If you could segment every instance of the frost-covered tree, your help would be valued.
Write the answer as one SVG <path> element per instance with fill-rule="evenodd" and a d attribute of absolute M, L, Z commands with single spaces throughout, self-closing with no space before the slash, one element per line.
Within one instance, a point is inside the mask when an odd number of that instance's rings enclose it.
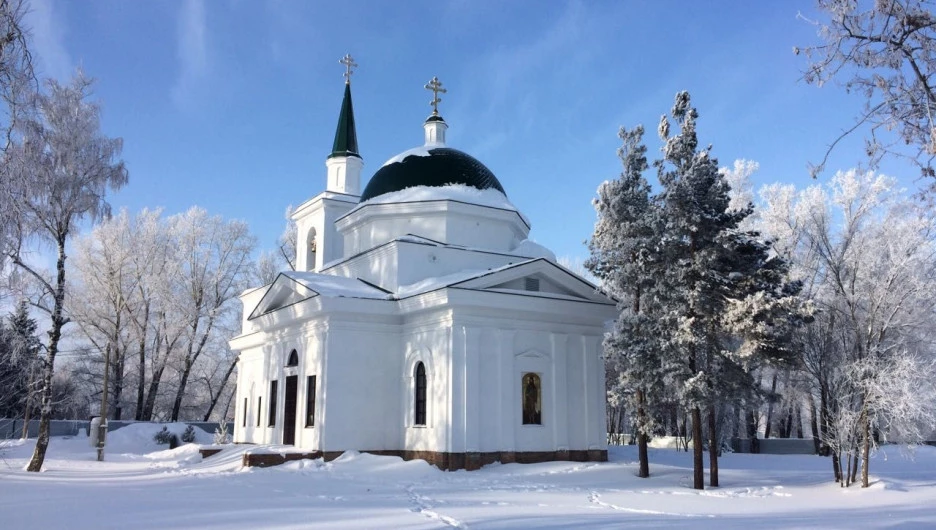
<path fill-rule="evenodd" d="M 78 224 L 85 219 L 96 220 L 109 215 L 109 206 L 104 197 L 107 191 L 121 187 L 127 180 L 127 171 L 119 158 L 123 140 L 105 136 L 100 132 L 99 105 L 88 100 L 91 81 L 79 73 L 69 85 L 61 85 L 53 80 L 47 82 L 47 91 L 36 95 L 35 103 L 36 113 L 15 123 L 14 138 L 3 154 L 2 165 L 16 183 L 13 200 L 4 206 L 13 222 L 13 236 L 5 255 L 19 270 L 32 278 L 41 290 L 41 297 L 33 303 L 48 315 L 50 328 L 41 375 L 40 431 L 35 451 L 27 467 L 29 471 L 38 472 L 41 468 L 49 440 L 49 421 L 51 417 L 54 369 L 63 327 L 70 321 L 64 310 L 66 291 L 66 243 L 78 230 Z M 51 245 L 56 255 L 55 276 L 50 277 L 28 262 L 25 246 L 33 242 Z"/>
<path fill-rule="evenodd" d="M 855 481 L 861 457 L 862 485 L 867 486 L 869 457 L 876 444 L 875 432 L 881 434 L 891 428 L 887 410 L 902 411 L 911 410 L 894 401 L 880 407 L 882 393 L 873 389 L 884 387 L 882 366 L 919 363 L 914 373 L 926 373 L 926 357 L 933 358 L 930 316 L 936 306 L 936 224 L 924 211 L 896 189 L 894 179 L 872 173 L 853 170 L 836 174 L 827 185 L 798 190 L 791 186 L 767 186 L 761 193 L 764 204 L 762 215 L 765 229 L 777 239 L 777 251 L 791 257 L 794 276 L 800 279 L 817 309 L 814 322 L 802 329 L 796 342 L 802 353 L 802 369 L 809 377 L 819 402 L 818 436 L 831 451 L 834 476 L 844 486 Z M 891 396 L 906 399 L 907 393 L 893 392 Z"/>
<path fill-rule="evenodd" d="M 132 218 L 123 211 L 79 239 L 75 246 L 75 271 L 68 309 L 88 346 L 81 357 L 84 377 L 93 388 L 100 389 L 107 373 L 109 403 L 113 418 L 121 408 L 132 409 L 135 420 L 170 419 L 176 414 L 192 418 L 206 416 L 227 405 L 235 359 L 226 344 L 239 322 L 232 310 L 234 297 L 246 283 L 253 240 L 242 223 L 209 216 L 205 211 L 194 207 L 191 211 L 164 219 L 159 211 L 144 211 Z M 135 387 L 135 404 L 124 391 Z M 110 369 L 105 371 L 105 358 L 110 358 Z"/>
<path fill-rule="evenodd" d="M 17 222 L 12 205 L 25 185 L 23 172 L 15 171 L 15 167 L 6 157 L 6 150 L 10 147 L 14 134 L 14 124 L 31 112 L 36 86 L 31 56 L 28 46 L 28 32 L 23 22 L 27 9 L 26 0 L 0 0 L 0 134 L 0 158 L 4 159 L 0 167 L 0 271 L 5 269 L 7 262 L 8 248 L 16 245 L 14 241 Z"/>
<path fill-rule="evenodd" d="M 670 120 L 663 115 L 658 132 L 664 142 L 663 157 L 654 163 L 662 190 L 657 198 L 662 229 L 659 248 L 660 262 L 666 264 L 656 281 L 655 297 L 660 305 L 658 324 L 663 342 L 661 364 L 681 403 L 691 411 L 694 471 L 693 484 L 698 490 L 704 488 L 702 424 L 703 409 L 708 417 L 711 486 L 718 486 L 718 460 L 717 409 L 718 404 L 747 398 L 754 385 L 748 368 L 760 359 L 783 360 L 787 353 L 780 338 L 792 321 L 782 317 L 784 309 L 796 306 L 797 287 L 785 283 L 783 261 L 769 252 L 769 246 L 760 240 L 759 234 L 742 230 L 739 225 L 751 214 L 752 206 L 731 209 L 730 189 L 709 148 L 700 149 L 696 132 L 697 112 L 691 105 L 688 92 L 680 92 L 670 113 L 679 131 L 672 135 Z"/>
<path fill-rule="evenodd" d="M 634 411 L 640 441 L 644 444 L 653 427 L 649 406 L 668 402 L 690 412 L 695 488 L 704 488 L 703 453 L 703 410 L 708 420 L 711 486 L 718 486 L 717 460 L 721 444 L 719 424 L 729 408 L 754 399 L 753 365 L 790 363 L 794 356 L 787 344 L 790 331 L 803 318 L 798 284 L 787 281 L 787 265 L 757 233 L 741 228 L 752 209 L 750 202 L 733 202 L 726 176 L 707 149 L 699 150 L 696 129 L 697 114 L 686 91 L 678 94 L 671 115 L 680 131 L 671 136 L 669 119 L 664 115 L 658 132 L 664 143 L 662 158 L 653 163 L 662 189 L 655 197 L 642 173 L 649 168 L 641 139 L 643 128 L 620 132 L 624 143 L 620 153 L 625 169 L 620 179 L 602 184 L 595 204 L 599 217 L 590 246 L 593 254 L 588 266 L 620 302 L 621 313 L 604 344 L 610 368 L 618 376 L 609 389 L 614 397 L 627 396 Z M 751 168 L 749 163 L 736 169 L 739 181 L 745 179 Z M 642 453 L 640 475 L 647 476 L 646 457 Z M 674 423 L 678 423 L 678 412 L 673 408 Z"/>
<path fill-rule="evenodd" d="M 38 365 L 41 345 L 37 333 L 37 323 L 29 314 L 28 303 L 24 300 L 16 305 L 16 310 L 4 321 L 0 321 L 0 385 L 4 390 L 0 394 L 0 417 L 7 418 L 23 417 L 29 419 L 30 398 L 35 394 L 34 376 Z"/>
<path fill-rule="evenodd" d="M 604 342 L 604 352 L 609 373 L 615 377 L 608 381 L 609 398 L 614 402 L 629 402 L 636 431 L 639 459 L 638 477 L 649 477 L 648 439 L 653 429 L 652 418 L 648 410 L 648 395 L 659 389 L 661 378 L 658 361 L 659 331 L 648 307 L 652 300 L 649 292 L 653 285 L 654 268 L 658 266 L 655 254 L 656 241 L 655 209 L 650 199 L 650 186 L 642 174 L 648 169 L 646 149 L 642 141 L 644 127 L 638 126 L 631 131 L 621 128 L 619 135 L 623 142 L 618 154 L 623 164 L 621 178 L 601 183 L 594 204 L 598 217 L 589 246 L 592 254 L 585 265 L 600 281 L 602 286 L 618 299 L 619 316 Z"/>
<path fill-rule="evenodd" d="M 107 398 L 102 400 L 101 415 L 120 420 L 123 410 L 127 356 L 132 344 L 130 308 L 138 302 L 138 284 L 141 278 L 133 269 L 133 254 L 135 250 L 130 216 L 122 209 L 116 216 L 94 228 L 91 233 L 76 242 L 73 265 L 75 270 L 73 277 L 79 281 L 74 282 L 66 305 L 71 319 L 81 331 L 82 336 L 92 344 L 96 352 L 103 353 L 103 386 L 106 390 Z"/>
<path fill-rule="evenodd" d="M 28 99 L 34 90 L 35 82 L 31 55 L 28 45 L 28 32 L 23 22 L 28 6 L 26 0 L 0 0 L 0 97 L 3 103 L 3 119 L 0 124 L 4 133 L 3 145 L 6 146 L 9 142 L 13 126 L 20 114 L 29 103 Z"/>
<path fill-rule="evenodd" d="M 279 258 L 287 265 L 289 270 L 295 270 L 295 261 L 296 257 L 298 232 L 296 224 L 292 217 L 295 208 L 291 205 L 287 207 L 284 215 L 286 220 L 286 224 L 282 233 L 278 239 L 278 244 Z"/>
<path fill-rule="evenodd" d="M 178 420 L 189 379 L 196 362 L 205 349 L 214 329 L 234 308 L 234 299 L 246 286 L 251 263 L 250 257 L 255 245 L 255 239 L 250 234 L 246 223 L 239 221 L 227 221 L 218 216 L 210 216 L 201 208 L 194 207 L 183 214 L 173 217 L 170 221 L 170 229 L 175 234 L 177 245 L 176 259 L 179 266 L 180 283 L 174 291 L 173 307 L 185 323 L 184 344 L 178 367 L 179 380 L 170 418 L 174 421 Z"/>
<path fill-rule="evenodd" d="M 936 18 L 930 0 L 819 0 L 817 5 L 823 20 L 812 21 L 817 27 L 821 43 L 793 50 L 804 53 L 810 62 L 804 76 L 806 82 L 821 86 L 831 80 L 840 81 L 847 92 L 859 94 L 864 100 L 864 109 L 856 124 L 833 142 L 830 152 L 842 137 L 866 125 L 870 132 L 866 150 L 874 166 L 887 153 L 906 156 L 917 163 L 925 176 L 936 177 L 932 163 L 936 152 L 936 52 Z M 821 163 L 813 168 L 814 175 L 822 169 L 829 155 L 828 150 Z M 908 145 L 914 150 L 908 154 L 901 148 Z M 887 136 L 889 131 L 896 131 L 897 139 Z"/>

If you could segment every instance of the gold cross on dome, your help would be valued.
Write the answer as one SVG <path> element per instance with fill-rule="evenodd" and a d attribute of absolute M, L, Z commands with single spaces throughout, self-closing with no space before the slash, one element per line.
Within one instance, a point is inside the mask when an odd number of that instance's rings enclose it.
<path fill-rule="evenodd" d="M 350 79 L 353 72 L 353 68 L 359 66 L 354 61 L 350 54 L 347 54 L 338 62 L 346 66 L 346 71 L 343 75 L 346 79 L 346 84 L 350 84 Z"/>
<path fill-rule="evenodd" d="M 437 77 L 434 76 L 425 86 L 424 88 L 433 92 L 434 96 L 430 103 L 433 107 L 433 111 L 432 115 L 438 115 L 438 104 L 443 100 L 438 97 L 439 93 L 447 93 L 446 89 L 442 88 L 442 84 Z"/>

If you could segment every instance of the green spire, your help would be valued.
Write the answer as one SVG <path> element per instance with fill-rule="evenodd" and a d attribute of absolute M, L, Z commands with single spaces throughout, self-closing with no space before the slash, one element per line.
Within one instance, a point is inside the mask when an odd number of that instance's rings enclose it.
<path fill-rule="evenodd" d="M 347 156 L 353 156 L 361 159 L 358 151 L 358 147 L 351 95 L 350 83 L 346 83 L 338 124 L 333 145 L 333 149 L 328 158 Z"/>

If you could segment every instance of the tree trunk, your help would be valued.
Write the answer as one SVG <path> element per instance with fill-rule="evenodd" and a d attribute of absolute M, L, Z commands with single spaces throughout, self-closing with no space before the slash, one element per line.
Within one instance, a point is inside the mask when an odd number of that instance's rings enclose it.
<path fill-rule="evenodd" d="M 817 412 L 814 398 L 812 392 L 808 392 L 808 403 L 810 415 L 810 427 L 812 436 L 815 454 L 821 454 L 819 426 L 817 416 Z"/>
<path fill-rule="evenodd" d="M 192 332 L 185 361 L 185 365 L 173 406 L 171 420 L 177 421 L 180 413 L 182 401 L 190 374 L 193 366 L 202 351 L 208 339 L 213 328 L 214 320 L 213 316 L 208 319 L 206 328 L 199 342 L 198 346 L 193 349 L 191 341 L 197 336 L 198 320 L 196 319 L 192 326 Z"/>
<path fill-rule="evenodd" d="M 851 454 L 851 459 L 852 461 L 849 466 L 851 470 L 849 484 L 854 484 L 857 480 L 858 466 L 859 460 L 860 448 L 856 446 Z"/>
<path fill-rule="evenodd" d="M 862 473 L 861 471 L 862 488 L 866 488 L 869 487 L 869 459 L 871 440 L 870 423 L 867 412 L 867 405 L 865 405 L 862 415 L 862 439 Z"/>
<path fill-rule="evenodd" d="M 804 435 L 802 419 L 802 403 L 797 403 L 794 409 L 794 418 L 795 434 L 798 439 L 803 439 Z"/>
<path fill-rule="evenodd" d="M 143 421 L 143 410 L 145 398 L 145 348 L 141 339 L 139 354 L 139 361 L 138 366 L 139 374 L 139 379 L 137 387 L 137 395 L 135 413 L 134 419 L 137 421 Z"/>
<path fill-rule="evenodd" d="M 765 432 L 764 437 L 765 439 L 770 437 L 773 420 L 773 408 L 778 378 L 778 375 L 775 371 L 772 378 L 771 394 L 768 400 L 768 406 L 765 427 Z"/>
<path fill-rule="evenodd" d="M 24 440 L 28 439 L 28 427 L 30 419 L 30 408 L 31 400 L 28 392 L 25 405 L 24 422 L 22 432 L 22 439 Z"/>
<path fill-rule="evenodd" d="M 68 234 L 61 234 L 58 240 L 57 276 L 54 297 L 54 303 L 49 334 L 50 338 L 47 357 L 43 372 L 39 430 L 36 446 L 26 470 L 30 472 L 39 472 L 42 467 L 49 442 L 50 432 L 50 423 L 52 411 L 52 381 L 54 373 L 54 364 L 63 327 L 67 321 L 63 314 L 66 282 L 65 277 L 65 239 Z"/>
<path fill-rule="evenodd" d="M 186 359 L 180 382 L 173 405 L 171 416 L 171 421 L 178 421 L 184 394 L 188 379 L 191 373 L 193 362 L 188 359 Z"/>
<path fill-rule="evenodd" d="M 704 463 L 703 458 L 702 425 L 701 412 L 700 407 L 696 406 L 691 409 L 693 449 L 693 488 L 700 490 L 704 489 Z"/>
<path fill-rule="evenodd" d="M 144 302 L 144 308 L 143 323 L 140 327 L 140 337 L 138 345 L 138 363 L 139 379 L 137 387 L 137 396 L 135 414 L 135 420 L 139 421 L 143 420 L 143 412 L 145 397 L 146 353 L 146 331 L 148 324 L 150 307 L 148 302 Z M 158 341 L 154 343 L 158 345 Z"/>
<path fill-rule="evenodd" d="M 714 405 L 709 405 L 708 410 L 708 425 L 710 437 L 709 444 L 710 470 L 710 487 L 719 487 L 718 468 L 718 448 L 719 450 L 716 414 L 716 409 Z"/>
<path fill-rule="evenodd" d="M 114 411 L 112 420 L 121 420 L 122 411 L 121 402 L 122 398 L 124 362 L 122 351 L 115 342 L 114 360 L 112 370 L 113 382 L 112 386 L 113 390 L 111 394 L 112 395 Z"/>
<path fill-rule="evenodd" d="M 232 361 L 224 376 L 217 394 L 213 396 L 209 407 L 204 417 L 203 421 L 208 422 L 212 412 L 223 392 L 227 382 L 235 369 L 237 363 L 238 357 L 235 357 Z"/>
<path fill-rule="evenodd" d="M 829 410 L 828 391 L 825 387 L 820 387 L 820 419 L 821 433 L 823 433 L 827 436 L 832 431 L 830 423 L 831 421 L 831 411 Z M 830 449 L 826 443 L 822 443 L 820 447 L 820 453 L 822 456 L 826 456 L 830 453 Z M 838 481 L 838 474 L 836 478 Z"/>
<path fill-rule="evenodd" d="M 746 413 L 747 433 L 747 437 L 752 438 L 756 437 L 758 433 L 758 408 L 752 408 Z"/>
<path fill-rule="evenodd" d="M 29 379 L 27 386 L 25 407 L 24 414 L 24 423 L 22 431 L 22 439 L 28 439 L 28 429 L 30 418 L 32 399 L 33 388 L 35 379 L 35 363 L 31 363 Z"/>
<path fill-rule="evenodd" d="M 839 451 L 831 451 L 831 458 L 834 476 L 834 480 L 844 484 L 844 479 L 842 475 L 841 462 L 840 455 Z"/>
<path fill-rule="evenodd" d="M 158 394 L 162 375 L 165 368 L 165 362 L 162 365 L 155 368 L 153 374 L 147 393 L 142 416 L 142 421 L 152 421 L 155 406 L 155 402 Z"/>
<path fill-rule="evenodd" d="M 845 456 L 847 462 L 847 466 L 845 471 L 845 487 L 850 486 L 851 482 L 851 478 L 853 474 L 852 471 L 852 464 L 853 460 L 851 457 L 851 452 L 847 452 Z"/>
<path fill-rule="evenodd" d="M 637 411 L 639 427 L 637 433 L 638 456 L 639 464 L 638 477 L 643 478 L 647 478 L 650 476 L 648 454 L 648 436 L 646 432 L 646 412 L 645 408 L 646 402 L 646 398 L 643 389 L 637 389 L 637 398 L 638 404 Z"/>
<path fill-rule="evenodd" d="M 785 408 L 786 413 L 783 421 L 783 425 L 781 431 L 781 438 L 792 438 L 794 410 L 792 401 L 790 401 Z"/>
<path fill-rule="evenodd" d="M 108 409 L 108 375 L 110 371 L 110 358 L 111 344 L 107 343 L 105 350 L 105 357 L 103 378 L 102 387 L 102 394 L 100 415 L 102 426 L 99 432 L 99 436 L 106 432 L 106 428 L 102 425 L 106 425 Z M 104 461 L 104 439 L 99 439 L 97 447 L 97 461 Z"/>

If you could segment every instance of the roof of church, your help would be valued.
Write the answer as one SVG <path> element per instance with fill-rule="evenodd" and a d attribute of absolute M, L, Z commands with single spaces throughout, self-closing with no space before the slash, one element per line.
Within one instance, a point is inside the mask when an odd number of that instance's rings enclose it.
<path fill-rule="evenodd" d="M 328 158 L 343 156 L 352 156 L 360 158 L 358 147 L 350 87 L 350 83 L 346 83 L 338 124 L 333 145 L 333 149 Z"/>
<path fill-rule="evenodd" d="M 406 152 L 392 159 L 375 173 L 361 195 L 361 203 L 377 196 L 418 186 L 440 187 L 452 184 L 462 184 L 482 190 L 487 189 L 495 189 L 506 195 L 502 186 L 493 173 L 482 163 L 470 155 L 459 150 L 447 147 L 436 147 L 427 146 Z"/>

